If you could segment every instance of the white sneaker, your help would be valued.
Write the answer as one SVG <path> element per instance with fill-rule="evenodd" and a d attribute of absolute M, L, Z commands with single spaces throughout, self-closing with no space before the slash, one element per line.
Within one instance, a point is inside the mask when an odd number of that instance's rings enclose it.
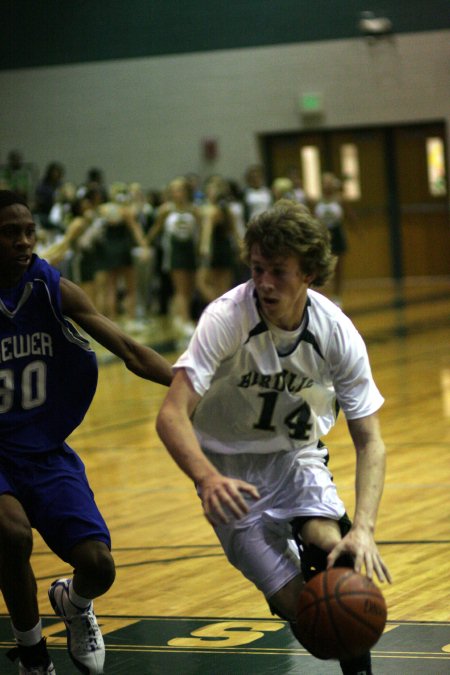
<path fill-rule="evenodd" d="M 60 579 L 52 583 L 48 593 L 50 602 L 56 614 L 62 618 L 66 626 L 69 655 L 77 669 L 86 675 L 98 675 L 104 673 L 105 650 L 103 638 L 93 610 L 93 602 L 86 608 L 69 617 L 64 609 L 64 595 L 66 604 L 70 602 L 68 595 L 71 581 L 67 579 Z"/>

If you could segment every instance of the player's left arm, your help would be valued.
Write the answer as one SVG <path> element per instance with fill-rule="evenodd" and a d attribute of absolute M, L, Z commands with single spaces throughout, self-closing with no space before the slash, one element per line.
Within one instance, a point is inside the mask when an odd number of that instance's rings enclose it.
<path fill-rule="evenodd" d="M 356 473 L 355 492 L 356 496 L 355 511 L 352 527 L 350 531 L 332 551 L 328 557 L 328 561 L 330 568 L 341 554 L 346 552 L 352 554 L 355 560 L 354 570 L 361 573 L 364 567 L 367 575 L 370 579 L 375 572 L 380 581 L 386 580 L 391 582 L 391 575 L 379 552 L 374 537 L 376 519 L 384 485 L 385 467 L 385 447 L 381 435 L 377 414 L 373 414 L 359 419 L 348 420 L 347 424 L 356 450 Z"/>
<path fill-rule="evenodd" d="M 62 310 L 63 314 L 72 319 L 95 340 L 124 361 L 127 368 L 140 377 L 168 386 L 172 380 L 172 368 L 168 361 L 154 350 L 139 343 L 125 333 L 113 322 L 99 312 L 85 293 L 76 284 L 62 277 L 60 282 Z"/>

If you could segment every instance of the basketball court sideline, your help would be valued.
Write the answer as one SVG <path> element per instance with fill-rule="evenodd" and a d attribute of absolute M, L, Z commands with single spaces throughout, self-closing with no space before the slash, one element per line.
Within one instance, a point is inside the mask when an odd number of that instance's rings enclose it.
<path fill-rule="evenodd" d="M 233 675 L 244 673 L 251 675 L 293 674 L 306 673 L 313 675 L 337 674 L 341 672 L 337 662 L 316 660 L 294 640 L 286 623 L 277 619 L 250 619 L 242 617 L 224 619 L 220 617 L 108 616 L 102 615 L 99 619 L 104 633 L 107 652 L 106 673 L 110 675 L 124 675 L 132 672 L 147 675 L 171 675 L 179 672 L 185 675 Z M 374 672 L 395 675 L 402 673 L 426 675 L 443 675 L 450 672 L 450 644 L 444 645 L 449 639 L 449 624 L 444 622 L 388 622 L 384 634 L 372 652 Z M 56 670 L 59 675 L 75 675 L 79 672 L 72 665 L 66 653 L 64 627 L 55 617 L 45 616 L 44 621 L 44 632 L 47 636 Z M 0 657 L 13 645 L 10 635 L 9 621 L 3 616 L 0 620 Z M 17 667 L 2 658 L 2 673 L 15 673 Z M 449 651 L 442 652 L 445 645 Z"/>

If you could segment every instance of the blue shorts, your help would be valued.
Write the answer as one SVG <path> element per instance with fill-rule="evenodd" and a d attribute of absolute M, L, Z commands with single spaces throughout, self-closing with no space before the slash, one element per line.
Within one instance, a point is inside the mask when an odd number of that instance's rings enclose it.
<path fill-rule="evenodd" d="M 79 456 L 65 443 L 60 449 L 44 453 L 17 454 L 13 457 L 5 457 L 0 452 L 0 494 L 8 493 L 16 497 L 23 507 L 32 527 L 38 531 L 51 550 L 68 564 L 71 549 L 83 540 L 90 539 L 104 542 L 110 549 L 111 543 L 109 530 L 96 504 L 86 476 L 84 465 Z"/>

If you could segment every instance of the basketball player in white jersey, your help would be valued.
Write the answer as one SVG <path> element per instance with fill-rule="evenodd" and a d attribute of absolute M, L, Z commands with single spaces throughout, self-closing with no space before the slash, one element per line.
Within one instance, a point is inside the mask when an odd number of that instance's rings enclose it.
<path fill-rule="evenodd" d="M 297 599 L 303 583 L 319 571 L 338 563 L 383 581 L 392 579 L 374 540 L 375 521 L 384 483 L 385 451 L 376 414 L 384 401 L 374 382 L 364 342 L 349 318 L 332 302 L 309 287 L 323 285 L 332 274 L 335 259 L 331 253 L 327 229 L 301 204 L 283 200 L 250 221 L 245 237 L 245 257 L 250 266 L 252 278 L 207 306 L 187 350 L 174 365 L 175 377 L 157 419 L 157 432 L 179 466 L 194 482 L 207 519 L 212 524 L 230 562 L 263 592 L 273 612 L 290 621 L 294 634 Z M 356 506 L 352 524 L 327 467 L 328 449 L 321 440 L 334 425 L 339 409 L 345 416 L 356 453 Z M 345 675 L 371 674 L 370 652 L 360 658 L 340 663 Z"/>

